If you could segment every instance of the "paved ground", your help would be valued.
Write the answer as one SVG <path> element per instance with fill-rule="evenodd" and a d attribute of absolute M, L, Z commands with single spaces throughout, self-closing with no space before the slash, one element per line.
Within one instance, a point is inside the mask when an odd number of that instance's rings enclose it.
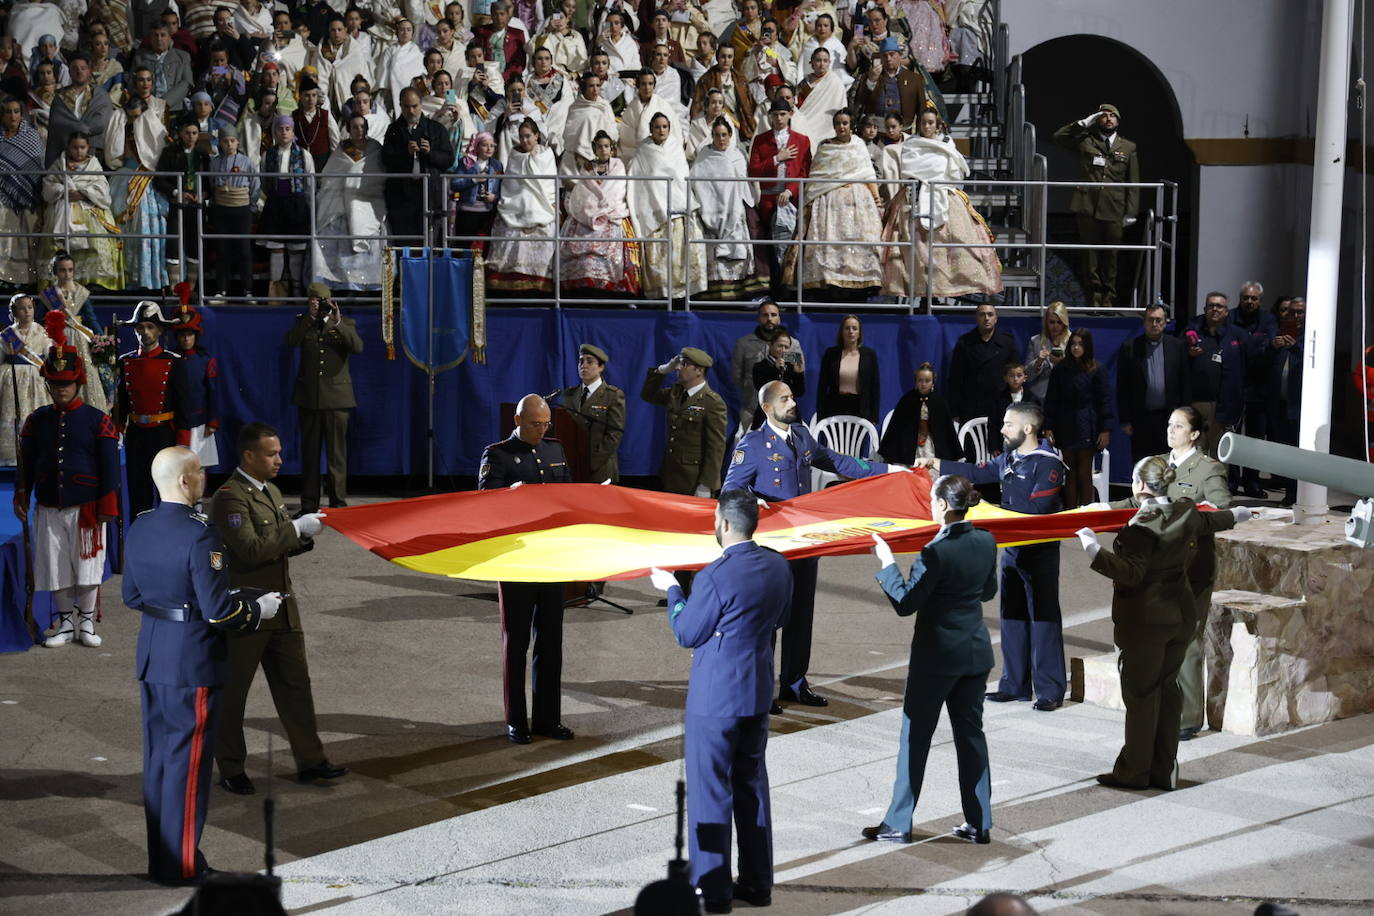
<path fill-rule="evenodd" d="M 675 646 L 646 581 L 612 585 L 610 595 L 636 609 L 633 617 L 602 609 L 570 609 L 566 623 L 565 720 L 578 740 L 516 748 L 502 738 L 497 608 L 489 585 L 425 577 L 387 564 L 329 532 L 315 551 L 292 562 L 302 600 L 318 708 L 329 755 L 354 773 L 331 788 L 298 786 L 267 691 L 260 681 L 249 700 L 248 739 L 259 796 L 242 799 L 214 789 L 203 848 L 216 868 L 250 870 L 262 864 L 262 798 L 270 788 L 276 800 L 279 871 L 292 912 L 387 913 L 627 913 L 638 887 L 660 876 L 671 853 L 673 786 L 681 768 L 680 726 L 690 655 Z M 1374 801 L 1374 717 L 1362 717 L 1262 740 L 1211 733 L 1183 747 L 1184 792 L 1119 793 L 1097 787 L 1090 777 L 1108 767 L 1120 742 L 1121 714 L 1075 703 L 1048 715 L 1020 704 L 987 708 L 994 775 L 994 843 L 976 848 L 944 837 L 958 818 L 952 747 L 943 731 L 932 753 L 914 845 L 864 843 L 857 830 L 881 816 L 890 789 L 911 622 L 896 619 L 876 589 L 871 557 L 823 560 L 813 673 L 832 706 L 775 718 L 770 746 L 778 883 L 773 911 L 788 914 L 952 914 L 993 888 L 1032 893 L 1041 909 L 1083 914 L 1249 914 L 1259 899 L 1284 899 L 1303 914 L 1374 912 Z M 174 911 L 188 894 L 145 883 L 137 690 L 131 668 L 137 621 L 118 602 L 118 579 L 105 586 L 104 647 L 37 650 L 0 659 L 0 912 L 144 914 Z M 1069 655 L 1109 651 L 1108 588 L 1066 544 L 1063 587 Z M 996 604 L 986 616 L 996 636 Z"/>

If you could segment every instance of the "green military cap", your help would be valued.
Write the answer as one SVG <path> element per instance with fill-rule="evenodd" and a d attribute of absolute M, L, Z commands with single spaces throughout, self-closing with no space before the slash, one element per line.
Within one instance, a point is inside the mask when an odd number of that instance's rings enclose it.
<path fill-rule="evenodd" d="M 585 343 L 579 346 L 579 356 L 584 355 L 589 355 L 595 358 L 603 365 L 608 364 L 608 356 L 604 350 L 592 344 Z"/>
<path fill-rule="evenodd" d="M 709 354 L 699 348 L 693 347 L 684 347 L 680 352 L 680 356 L 685 360 L 693 364 L 702 368 L 711 368 L 713 365 L 713 360 Z"/>
<path fill-rule="evenodd" d="M 1121 116 L 1119 109 L 1115 105 L 1108 103 L 1104 103 L 1099 106 L 1099 111 L 1109 112 L 1116 116 L 1119 120 Z"/>
<path fill-rule="evenodd" d="M 307 286 L 307 296 L 311 298 L 327 299 L 332 298 L 332 290 L 325 284 L 318 282 L 313 282 Z"/>

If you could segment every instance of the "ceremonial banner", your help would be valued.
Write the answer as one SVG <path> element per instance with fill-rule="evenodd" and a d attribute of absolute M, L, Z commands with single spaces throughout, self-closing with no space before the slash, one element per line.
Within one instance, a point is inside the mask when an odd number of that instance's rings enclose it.
<path fill-rule="evenodd" d="M 444 494 L 329 511 L 326 523 L 370 551 L 401 566 L 422 572 L 483 581 L 554 582 L 637 578 L 655 566 L 670 569 L 699 569 L 721 555 L 714 537 L 714 500 L 594 484 L 561 484 Z M 871 534 L 878 533 L 898 552 L 917 552 L 940 528 L 929 518 L 929 476 L 920 472 L 888 474 L 847 483 L 763 508 L 754 540 L 791 558 L 863 553 L 872 547 Z M 1085 524 L 1097 531 L 1114 531 L 1126 523 L 1136 510 L 1076 511 L 1046 515 L 1024 515 L 981 504 L 969 513 L 969 520 L 993 533 L 1002 546 L 1068 538 Z"/>
<path fill-rule="evenodd" d="M 485 344 L 485 307 L 478 291 L 483 284 L 474 284 L 474 276 L 481 278 L 482 270 L 472 251 L 457 249 L 434 249 L 422 248 L 387 249 L 388 273 L 394 269 L 400 277 L 400 339 L 403 353 L 416 367 L 438 373 L 459 365 L 466 356 L 470 346 L 478 355 L 477 361 L 482 363 Z M 391 310 L 390 293 L 391 285 L 389 281 L 385 285 L 384 310 L 389 316 Z"/>

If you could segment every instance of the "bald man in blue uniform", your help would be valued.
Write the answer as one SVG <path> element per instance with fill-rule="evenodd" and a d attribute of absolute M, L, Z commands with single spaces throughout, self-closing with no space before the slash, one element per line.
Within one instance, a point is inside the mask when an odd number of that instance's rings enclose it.
<path fill-rule="evenodd" d="M 144 753 L 143 785 L 150 878 L 162 884 L 199 884 L 210 870 L 198 846 L 207 811 L 213 744 L 218 724 L 220 692 L 229 672 L 225 631 L 250 632 L 275 615 L 282 596 L 270 592 L 255 598 L 231 593 L 223 544 L 211 521 L 193 508 L 204 494 L 205 480 L 198 457 L 188 449 L 173 446 L 156 453 L 150 468 L 162 502 L 139 515 L 127 534 L 122 590 L 124 604 L 142 614 L 135 668 L 141 685 Z"/>
<path fill-rule="evenodd" d="M 672 574 L 658 568 L 652 571 L 653 584 L 666 592 L 670 626 L 679 644 L 694 650 L 686 708 L 685 743 L 691 881 L 701 889 L 707 912 L 730 913 L 733 899 L 741 899 L 760 907 L 770 904 L 773 875 L 770 798 L 765 758 L 773 676 L 773 634 L 787 619 L 792 582 L 787 562 L 781 555 L 752 541 L 759 512 L 755 496 L 745 489 L 722 492 L 716 508 L 716 537 L 725 553 L 695 576 L 689 599 Z M 731 821 L 739 835 L 738 883 L 731 876 Z"/>
<path fill-rule="evenodd" d="M 873 462 L 837 453 L 819 444 L 808 428 L 798 421 L 796 404 L 791 388 L 782 382 L 771 382 L 759 392 L 766 423 L 742 438 L 734 453 L 722 489 L 745 489 L 766 502 L 784 501 L 811 492 L 812 466 L 850 478 L 861 478 L 907 468 Z M 811 650 L 818 558 L 790 560 L 793 580 L 792 603 L 788 623 L 783 632 L 779 674 L 779 701 L 821 707 L 829 702 L 812 691 L 806 679 Z M 781 706 L 775 706 L 773 712 L 781 712 Z"/>
<path fill-rule="evenodd" d="M 1052 711 L 1061 707 L 1067 686 L 1059 596 L 1060 542 L 1052 542 L 1002 548 L 1000 628 L 1003 669 L 997 690 L 985 694 L 988 701 L 1005 702 L 1034 699 L 1035 710 Z M 1002 508 L 1027 514 L 1048 514 L 1062 510 L 1061 493 L 1067 467 L 1052 446 L 1038 438 L 1044 415 L 1039 406 L 1023 402 L 1007 407 L 1002 428 L 1004 451 L 992 460 L 977 464 L 949 461 L 938 461 L 939 475 L 960 474 L 975 484 L 1000 483 Z"/>

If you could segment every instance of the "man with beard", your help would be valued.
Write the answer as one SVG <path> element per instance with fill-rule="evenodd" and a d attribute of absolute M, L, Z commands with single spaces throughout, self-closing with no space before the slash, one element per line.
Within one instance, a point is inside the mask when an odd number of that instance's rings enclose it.
<path fill-rule="evenodd" d="M 430 174 L 428 210 L 438 217 L 444 217 L 447 183 L 441 174 L 452 165 L 454 154 L 448 130 L 436 121 L 421 114 L 421 94 L 411 86 L 400 91 L 401 116 L 388 127 L 382 146 L 382 160 L 387 172 L 407 177 L 387 178 L 384 195 L 387 211 L 395 233 L 406 238 L 402 244 L 419 244 L 424 231 L 426 207 L 422 174 Z"/>
<path fill-rule="evenodd" d="M 811 491 L 812 466 L 852 479 L 908 469 L 902 466 L 878 463 L 837 453 L 817 442 L 810 430 L 799 421 L 794 397 L 789 385 L 775 380 L 759 391 L 766 423 L 741 439 L 732 457 L 722 490 L 748 489 L 756 498 L 771 502 L 791 499 Z M 820 707 L 829 703 L 810 689 L 806 677 L 810 659 L 818 558 L 790 560 L 793 583 L 790 613 L 783 633 L 779 678 L 779 700 Z M 775 703 L 772 712 L 781 713 L 781 707 Z"/>
<path fill-rule="evenodd" d="M 1066 683 L 1059 590 L 1060 549 L 1058 540 L 1002 549 L 1000 626 L 1003 671 L 997 690 L 986 694 L 988 701 L 1005 702 L 1035 698 L 1034 709 L 1049 712 L 1062 706 Z M 1001 483 L 1001 508 L 1028 514 L 1048 514 L 1061 510 L 1065 465 L 1053 446 L 1039 438 L 1044 416 L 1040 407 L 1023 401 L 1007 407 L 1002 425 L 1003 453 L 980 465 L 946 460 L 938 462 L 939 475 L 958 474 L 969 478 L 975 485 Z M 934 466 L 934 460 L 924 459 L 925 466 Z"/>
<path fill-rule="evenodd" d="M 753 331 L 738 338 L 733 352 L 731 367 L 733 379 L 740 397 L 740 426 L 746 430 L 751 427 L 757 403 L 757 394 L 752 381 L 752 367 L 767 355 L 770 341 L 780 324 L 780 311 L 776 303 L 770 299 L 765 299 L 757 306 L 757 326 Z M 798 340 L 793 337 L 786 355 L 799 365 L 803 365 L 802 352 Z"/>
<path fill-rule="evenodd" d="M 679 645 L 695 650 L 687 700 L 686 760 L 691 880 L 701 891 L 707 912 L 729 913 L 733 898 L 758 906 L 769 906 L 773 881 L 771 823 L 768 779 L 765 758 L 771 690 L 773 633 L 787 619 L 790 578 L 783 556 L 751 540 L 760 514 L 754 496 L 744 489 L 722 492 L 715 511 L 715 536 L 725 553 L 698 573 L 691 597 L 687 598 L 671 573 L 655 568 L 650 575 L 654 586 L 667 592 L 668 619 Z M 730 846 L 731 821 L 739 828 L 739 874 L 732 881 Z"/>

